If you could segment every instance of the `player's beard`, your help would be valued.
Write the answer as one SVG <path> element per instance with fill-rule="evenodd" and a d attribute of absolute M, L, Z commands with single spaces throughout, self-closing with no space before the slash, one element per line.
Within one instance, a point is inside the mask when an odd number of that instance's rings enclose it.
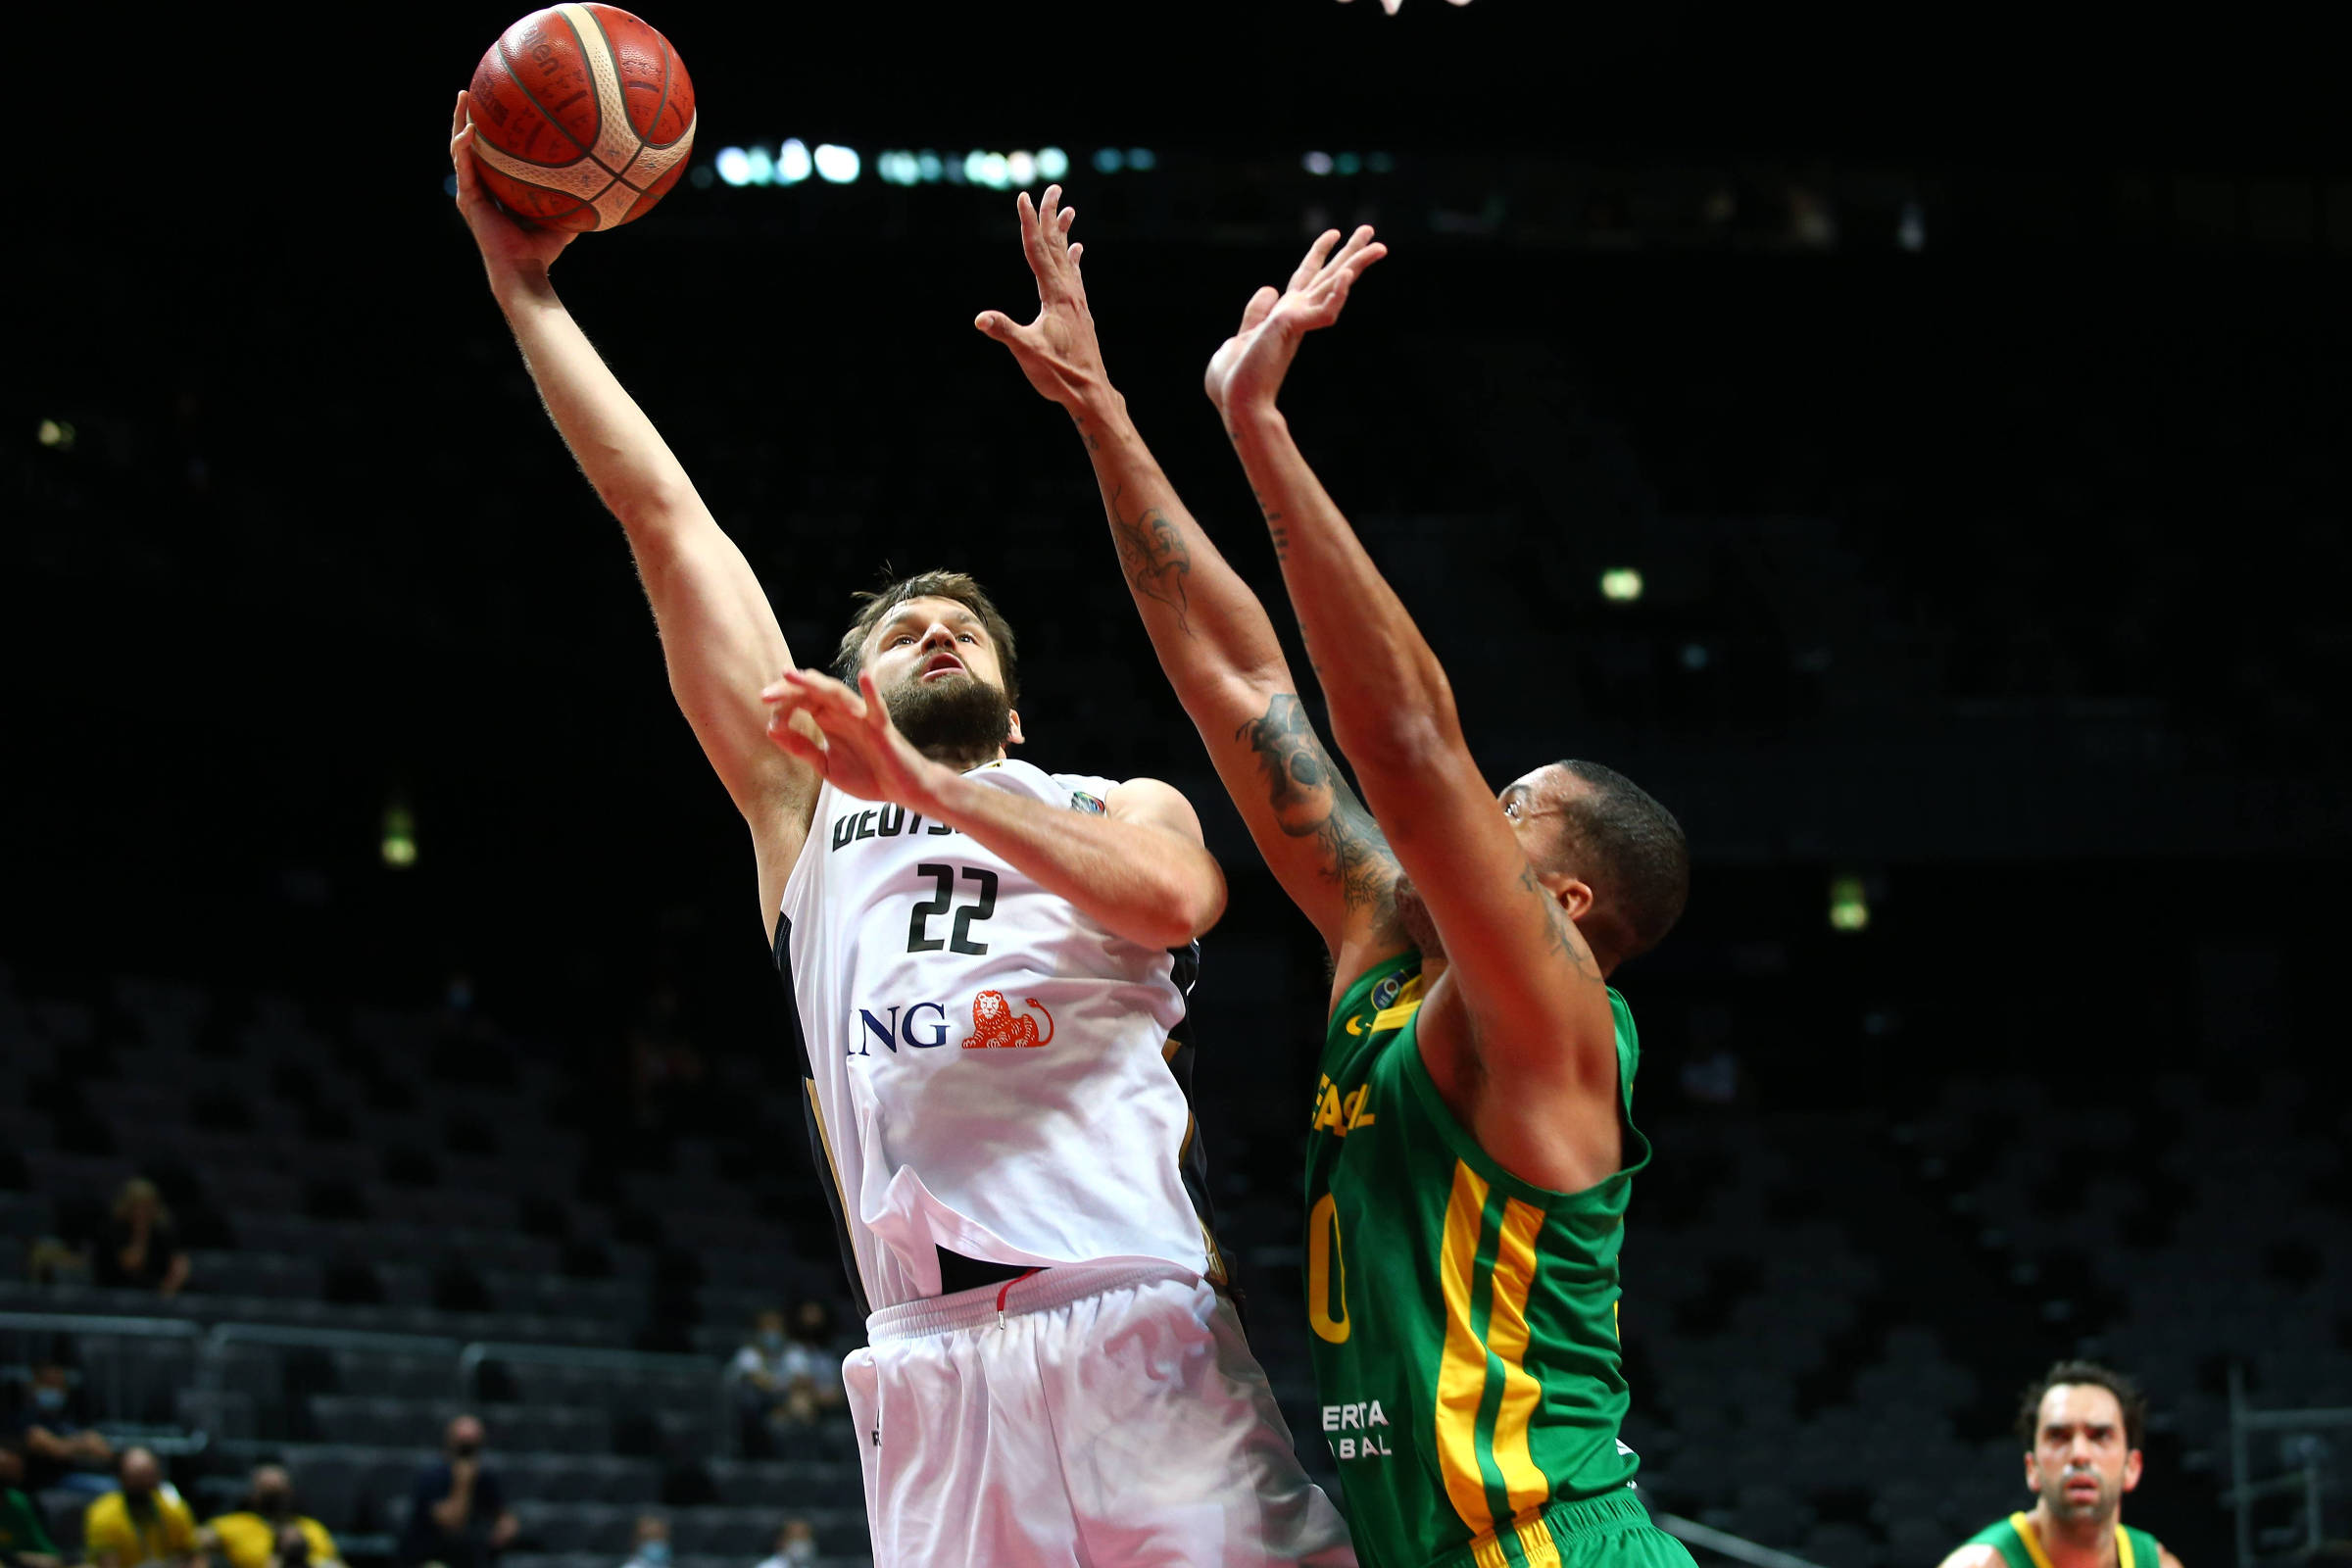
<path fill-rule="evenodd" d="M 1010 736 L 1011 709 L 1004 693 L 991 683 L 967 672 L 934 681 L 910 680 L 886 692 L 884 700 L 892 720 L 903 736 L 928 759 L 963 771 L 998 759 Z"/>
<path fill-rule="evenodd" d="M 2095 1498 L 2080 1503 L 2067 1494 L 2067 1474 L 2061 1470 L 2054 1486 L 2045 1485 L 2042 1499 L 2052 1518 L 2069 1523 L 2103 1523 L 2114 1515 L 2120 1500 L 2120 1494 L 2111 1478 L 2094 1470 L 2088 1472 L 2097 1482 L 2098 1490 Z"/>
<path fill-rule="evenodd" d="M 1446 956 L 1441 933 L 1410 878 L 1399 872 L 1393 885 L 1393 906 L 1398 923 L 1425 959 L 1443 959 Z"/>

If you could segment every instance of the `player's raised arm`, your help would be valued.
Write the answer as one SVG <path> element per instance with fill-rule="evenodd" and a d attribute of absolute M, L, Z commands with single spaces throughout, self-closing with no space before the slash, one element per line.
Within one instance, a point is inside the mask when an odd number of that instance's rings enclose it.
<path fill-rule="evenodd" d="M 993 310 L 976 318 L 978 328 L 1010 349 L 1035 389 L 1069 412 L 1094 465 L 1123 576 L 1168 676 L 1268 864 L 1334 952 L 1340 972 L 1348 976 L 1403 946 L 1390 897 L 1396 863 L 1384 840 L 1314 733 L 1265 609 L 1199 527 L 1129 417 L 1126 403 L 1105 372 L 1079 267 L 1082 248 L 1066 239 L 1076 211 L 1059 206 L 1060 188 L 1049 185 L 1039 209 L 1024 194 L 1016 201 L 1022 242 L 1039 293 L 1039 316 L 1026 325 Z"/>
<path fill-rule="evenodd" d="M 1581 1174 L 1588 1183 L 1615 1170 L 1619 1148 L 1613 1021 L 1601 969 L 1572 919 L 1592 898 L 1587 883 L 1531 865 L 1507 813 L 1545 809 L 1552 804 L 1511 792 L 1499 806 L 1469 753 L 1447 677 L 1417 627 L 1296 446 L 1274 400 L 1302 335 L 1337 320 L 1373 235 L 1363 226 L 1335 254 L 1336 230 L 1317 240 L 1284 293 L 1265 288 L 1250 302 L 1240 331 L 1215 355 L 1205 379 L 1261 506 L 1341 748 L 1354 764 L 1371 808 L 1444 943 L 1480 1078 L 1508 1079 L 1513 1102 L 1573 1130 L 1550 1140 L 1550 1186 Z M 1423 1037 L 1450 1022 L 1424 1014 Z"/>
<path fill-rule="evenodd" d="M 550 415 L 593 488 L 624 528 L 660 629 L 673 693 L 715 770 L 751 827 L 759 851 L 763 917 L 773 923 L 780 892 L 806 832 L 817 785 L 812 772 L 769 743 L 760 689 L 793 663 L 772 609 L 742 552 L 717 524 L 656 427 L 605 365 L 552 287 L 548 269 L 572 237 L 568 232 L 527 228 L 497 209 L 476 179 L 466 95 L 461 92 L 453 119 L 451 150 L 461 211 L 479 246 L 491 286 Z"/>

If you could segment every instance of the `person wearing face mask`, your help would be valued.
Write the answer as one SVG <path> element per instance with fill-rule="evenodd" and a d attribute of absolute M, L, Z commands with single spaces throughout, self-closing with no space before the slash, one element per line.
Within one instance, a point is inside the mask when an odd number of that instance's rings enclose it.
<path fill-rule="evenodd" d="M 660 1514 L 646 1513 L 636 1520 L 634 1551 L 622 1568 L 669 1568 L 671 1557 L 668 1521 Z"/>
<path fill-rule="evenodd" d="M 72 1390 L 67 1366 L 53 1359 L 36 1363 L 22 1400 L 10 1413 L 6 1436 L 21 1446 L 27 1494 L 59 1488 L 94 1496 L 114 1492 L 115 1452 L 103 1435 L 80 1427 L 74 1418 Z"/>
<path fill-rule="evenodd" d="M 141 1568 L 152 1563 L 172 1568 L 194 1568 L 199 1552 L 197 1525 L 187 1504 L 165 1479 L 155 1455 L 144 1447 L 124 1449 L 119 1468 L 120 1489 L 93 1501 L 84 1513 L 84 1548 L 95 1568 Z"/>
<path fill-rule="evenodd" d="M 843 1395 L 838 1363 L 829 1348 L 830 1316 L 821 1300 L 802 1300 L 789 1322 L 784 1312 L 770 1308 L 757 1315 L 753 1339 L 739 1349 L 726 1374 L 736 1391 L 738 1412 L 746 1448 L 756 1454 L 771 1452 L 768 1430 L 809 1425 L 841 1405 Z"/>
<path fill-rule="evenodd" d="M 252 1473 L 246 1508 L 212 1519 L 207 1526 L 230 1568 L 270 1568 L 274 1558 L 285 1568 L 280 1540 L 290 1532 L 302 1539 L 303 1558 L 315 1568 L 340 1568 L 339 1552 L 331 1534 L 317 1520 L 297 1513 L 289 1471 L 277 1464 L 263 1464 Z"/>
<path fill-rule="evenodd" d="M 445 1440 L 445 1459 L 420 1471 L 413 1491 L 410 1515 L 398 1558 L 403 1565 L 440 1564 L 447 1568 L 488 1568 L 514 1538 L 520 1526 L 505 1503 L 499 1475 L 481 1464 L 484 1429 L 476 1417 L 461 1414 L 450 1423 Z"/>
<path fill-rule="evenodd" d="M 2089 1361 L 2060 1361 L 2025 1392 L 2018 1418 L 2026 1484 L 2038 1499 L 2032 1510 L 2017 1512 L 1978 1533 L 1945 1559 L 1942 1568 L 2181 1568 L 2181 1562 L 2146 1532 L 2127 1527 L 2120 1519 L 2122 1497 L 2140 1482 L 2147 1399 L 2128 1377 Z"/>
<path fill-rule="evenodd" d="M 775 1544 L 775 1553 L 759 1564 L 757 1568 L 802 1568 L 816 1561 L 818 1554 L 814 1529 L 807 1519 L 793 1518 L 783 1524 Z"/>

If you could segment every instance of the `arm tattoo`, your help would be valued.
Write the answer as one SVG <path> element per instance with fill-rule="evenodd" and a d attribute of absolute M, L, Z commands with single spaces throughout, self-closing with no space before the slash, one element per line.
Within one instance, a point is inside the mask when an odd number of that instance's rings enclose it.
<path fill-rule="evenodd" d="M 1236 734 L 1256 752 L 1279 826 L 1291 838 L 1314 838 L 1323 850 L 1322 875 L 1339 886 L 1347 909 L 1371 908 L 1384 927 L 1394 919 L 1394 888 L 1399 868 L 1376 822 L 1354 795 L 1316 735 L 1299 699 L 1293 693 L 1278 693 L 1261 716 L 1243 725 Z"/>
<path fill-rule="evenodd" d="M 1130 588 L 1139 599 L 1158 602 L 1174 610 L 1178 629 L 1191 637 L 1188 615 L 1189 600 L 1184 581 L 1191 569 L 1189 548 L 1179 527 L 1156 508 L 1146 509 L 1132 523 L 1122 517 L 1116 503 L 1123 486 L 1115 489 L 1106 510 L 1120 563 Z"/>

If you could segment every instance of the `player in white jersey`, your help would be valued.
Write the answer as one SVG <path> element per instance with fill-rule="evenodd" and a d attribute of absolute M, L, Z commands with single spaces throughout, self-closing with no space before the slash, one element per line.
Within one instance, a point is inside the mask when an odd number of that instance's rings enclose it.
<path fill-rule="evenodd" d="M 1186 1091 L 1191 1063 L 1180 1034 L 1194 940 L 1223 911 L 1224 884 L 1189 804 L 1165 783 L 1049 774 L 1005 756 L 1021 740 L 1013 636 L 976 582 L 930 572 L 871 596 L 835 656 L 836 678 L 796 668 L 763 590 L 653 425 L 610 372 L 554 292 L 547 272 L 571 236 L 518 226 L 477 188 L 464 94 L 451 126 L 460 206 L 545 406 L 596 491 L 623 525 L 658 622 L 675 698 L 752 832 L 761 906 L 796 1019 L 810 1123 L 870 1340 L 845 1366 L 880 1565 L 1353 1563 L 1343 1521 L 1304 1472 L 1221 1284 Z"/>

